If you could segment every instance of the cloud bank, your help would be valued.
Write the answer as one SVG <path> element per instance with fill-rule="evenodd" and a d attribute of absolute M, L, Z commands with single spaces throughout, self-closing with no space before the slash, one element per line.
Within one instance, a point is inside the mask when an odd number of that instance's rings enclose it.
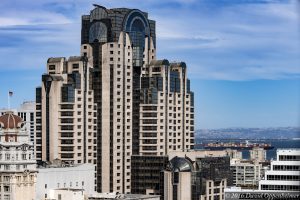
<path fill-rule="evenodd" d="M 296 79 L 300 77 L 300 58 L 298 1 L 254 0 L 227 1 L 193 0 L 179 0 L 169 1 L 147 0 L 143 1 L 137 0 L 118 1 L 114 0 L 105 0 L 96 2 L 109 8 L 124 7 L 137 8 L 148 12 L 150 18 L 156 20 L 157 30 L 158 58 L 167 58 L 171 60 L 182 60 L 187 63 L 191 78 L 198 79 L 231 80 L 282 79 Z M 47 58 L 53 56 L 67 56 L 79 54 L 80 36 L 80 16 L 89 12 L 94 1 L 50 0 L 38 1 L 2 0 L 0 7 L 0 70 L 25 69 L 37 69 L 44 66 Z"/>

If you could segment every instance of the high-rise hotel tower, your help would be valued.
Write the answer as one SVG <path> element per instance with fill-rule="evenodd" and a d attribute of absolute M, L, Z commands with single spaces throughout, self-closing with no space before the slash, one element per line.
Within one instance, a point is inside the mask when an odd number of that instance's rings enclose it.
<path fill-rule="evenodd" d="M 96 127 L 97 171 L 97 192 L 114 192 L 129 193 L 131 188 L 131 155 L 153 156 L 166 155 L 170 151 L 192 149 L 194 144 L 194 119 L 193 94 L 190 90 L 185 63 L 170 63 L 166 60 L 156 61 L 156 40 L 155 21 L 148 19 L 148 14 L 139 10 L 123 8 L 109 9 L 96 4 L 94 9 L 87 15 L 82 15 L 81 46 L 81 58 L 87 62 L 87 66 L 91 66 L 88 71 L 88 90 L 92 96 L 89 96 L 95 104 L 96 112 Z M 55 120 L 48 116 L 53 110 L 45 107 L 41 115 L 46 117 L 43 122 L 50 124 L 46 119 Z M 47 98 L 45 92 L 44 97 L 40 105 L 47 105 Z M 68 69 L 72 69 L 72 64 L 62 64 L 66 61 L 59 61 L 61 67 L 71 65 Z M 53 135 L 50 125 L 49 133 L 45 132 L 45 142 L 48 146 L 46 134 Z M 47 91 L 47 84 L 45 80 L 41 91 Z M 83 121 L 76 121 L 75 127 L 82 126 Z M 43 155 L 44 160 L 48 154 L 54 154 L 46 151 Z M 77 145 L 77 134 L 72 138 Z M 85 113 L 89 122 L 90 116 L 82 110 L 81 114 Z M 48 130 L 46 125 L 42 127 L 42 132 Z M 55 97 L 54 92 L 49 95 L 50 99 Z M 76 95 L 74 105 L 76 107 L 78 97 Z M 79 97 L 85 102 L 88 98 Z M 55 95 L 64 95 L 63 91 Z M 79 92 L 75 88 L 75 95 Z M 77 118 L 77 110 L 75 114 Z"/>
<path fill-rule="evenodd" d="M 116 191 L 124 193 L 130 192 L 130 158 L 132 154 L 138 154 L 139 150 L 139 114 L 140 92 L 140 78 L 146 66 L 151 60 L 155 59 L 155 22 L 148 19 L 147 14 L 139 10 L 122 8 L 118 9 L 107 9 L 101 6 L 95 5 L 95 8 L 87 15 L 82 16 L 81 45 L 82 55 L 86 55 L 93 62 L 93 79 L 92 83 L 94 91 L 94 99 L 97 106 L 97 191 L 101 192 L 109 192 Z"/>

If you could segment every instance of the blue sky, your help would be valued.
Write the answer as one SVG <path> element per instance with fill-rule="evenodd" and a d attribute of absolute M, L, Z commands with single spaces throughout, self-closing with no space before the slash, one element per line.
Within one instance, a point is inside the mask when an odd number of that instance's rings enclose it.
<path fill-rule="evenodd" d="M 299 14 L 300 6 L 298 0 L 189 0 L 98 0 L 33 0 L 29 1 L 15 0 L 1 0 L 0 9 L 0 107 L 7 107 L 7 94 L 9 90 L 14 91 L 12 106 L 17 107 L 23 100 L 34 100 L 35 87 L 40 85 L 41 74 L 45 71 L 47 57 L 79 55 L 80 47 L 80 19 L 82 14 L 88 14 L 94 2 L 109 8 L 118 7 L 138 8 L 149 13 L 150 18 L 156 20 L 157 30 L 157 48 L 158 58 L 166 58 L 172 61 L 185 61 L 188 67 L 189 75 L 192 82 L 192 88 L 195 92 L 196 128 L 254 127 L 287 126 L 300 126 L 300 19 Z"/>

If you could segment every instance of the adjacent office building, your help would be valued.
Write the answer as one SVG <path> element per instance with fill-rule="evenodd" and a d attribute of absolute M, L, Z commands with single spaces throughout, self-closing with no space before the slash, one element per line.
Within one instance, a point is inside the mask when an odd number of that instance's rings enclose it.
<path fill-rule="evenodd" d="M 270 170 L 265 172 L 264 179 L 259 182 L 259 190 L 280 191 L 300 191 L 300 149 L 277 149 L 277 161 L 271 161 L 271 165 Z"/>
<path fill-rule="evenodd" d="M 233 163 L 232 161 L 230 167 L 232 171 L 233 175 L 233 184 L 240 187 L 245 188 L 249 188 L 256 189 L 258 188 L 258 184 L 264 172 L 262 163 L 249 160 L 238 160 Z"/>
<path fill-rule="evenodd" d="M 266 161 L 266 152 L 267 151 L 262 148 L 256 148 L 256 147 L 250 150 L 249 149 L 250 155 L 250 159 L 246 160 L 241 158 L 237 159 L 231 159 L 231 165 L 230 165 L 233 175 L 233 184 L 236 186 L 243 188 L 253 189 L 257 189 L 260 181 L 264 173 L 265 169 L 269 166 L 269 162 Z"/>
<path fill-rule="evenodd" d="M 74 57 L 68 59 L 62 58 L 49 58 L 46 67 L 47 73 L 42 76 L 42 86 L 36 89 L 36 156 L 38 161 L 42 161 L 51 162 L 56 159 L 59 159 L 66 163 L 80 164 L 81 163 L 94 163 L 96 159 L 96 105 L 94 102 L 94 96 L 89 79 L 91 75 L 90 72 L 92 68 L 86 60 L 86 57 Z"/>
<path fill-rule="evenodd" d="M 224 199 L 224 190 L 227 186 L 232 185 L 231 178 L 230 163 L 230 159 L 228 156 L 224 157 L 214 156 L 203 157 L 200 155 L 193 160 L 188 155 L 184 157 L 174 157 L 171 159 L 163 173 L 164 185 L 164 192 L 163 196 L 165 200 L 176 200 L 174 199 L 183 200 L 193 200 Z"/>
<path fill-rule="evenodd" d="M 30 140 L 30 132 L 26 129 L 25 124 L 21 117 L 13 114 L 13 112 L 7 112 L 0 117 L 0 199 L 9 200 L 30 200 L 34 199 L 35 192 L 36 178 L 36 163 L 34 155 L 34 148 L 33 144 Z"/>
<path fill-rule="evenodd" d="M 132 156 L 132 169 L 131 174 L 132 178 L 131 193 L 150 194 L 160 195 L 162 199 L 198 199 L 207 197 L 207 199 L 217 196 L 220 197 L 220 192 L 216 191 L 223 191 L 223 188 L 232 183 L 230 168 L 229 158 L 233 158 L 236 159 L 239 155 L 236 150 L 211 151 L 203 150 L 198 150 L 194 151 L 172 151 L 166 156 L 146 156 L 142 155 L 136 156 Z M 183 181 L 179 183 L 173 184 L 172 180 L 175 172 L 179 172 L 182 168 L 180 175 Z M 208 172 L 203 169 L 209 165 L 211 171 Z M 176 195 L 172 192 L 173 190 L 177 191 Z M 204 166 L 203 168 L 199 168 L 200 164 Z M 216 171 L 212 171 L 214 167 L 216 167 Z"/>
<path fill-rule="evenodd" d="M 278 199 L 299 199 L 300 193 L 300 156 L 300 149 L 277 149 L 277 159 L 271 161 L 270 170 L 265 171 L 264 176 L 259 182 L 259 188 L 254 190 L 252 189 L 243 189 L 240 187 L 233 187 L 225 189 L 225 193 L 226 199 L 248 199 L 251 197 L 259 199 L 264 199 L 270 197 Z"/>
<path fill-rule="evenodd" d="M 157 194 L 155 195 L 163 194 L 163 180 L 161 177 L 161 173 L 166 167 L 169 161 L 169 157 L 167 156 L 149 156 L 135 155 L 131 157 L 131 193 L 134 194 L 151 194 L 149 195 Z"/>

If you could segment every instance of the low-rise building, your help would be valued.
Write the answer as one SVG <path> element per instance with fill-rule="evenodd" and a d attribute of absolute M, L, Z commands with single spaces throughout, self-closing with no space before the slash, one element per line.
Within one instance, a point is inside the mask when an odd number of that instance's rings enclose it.
<path fill-rule="evenodd" d="M 25 128 L 25 124 L 22 118 L 16 115 L 11 112 L 7 112 L 0 117 L 0 199 L 7 200 L 30 200 L 34 199 L 36 180 L 36 163 L 34 155 L 34 148 L 33 144 L 30 140 L 30 136 L 29 131 Z"/>
<path fill-rule="evenodd" d="M 87 195 L 93 194 L 96 186 L 95 181 L 95 166 L 97 165 L 87 163 L 86 164 L 76 165 L 71 166 L 62 164 L 63 165 L 48 165 L 45 167 L 39 167 L 39 172 L 37 175 L 37 179 L 36 194 L 35 199 L 39 200 L 41 199 L 45 199 L 49 198 L 50 191 L 54 189 L 60 189 L 64 190 L 67 188 L 71 188 L 74 190 L 79 190 L 83 189 Z"/>
<path fill-rule="evenodd" d="M 267 197 L 274 199 L 300 199 L 300 151 L 299 147 L 294 149 L 277 149 L 277 160 L 273 161 L 272 159 L 270 169 L 265 171 L 264 176 L 259 182 L 259 189 L 244 189 L 240 187 L 233 187 L 225 189 L 225 200 L 261 199 L 267 199 Z"/>
<path fill-rule="evenodd" d="M 19 108 L 13 109 L 4 109 L 6 108 L 0 109 L 0 116 L 4 115 L 8 111 L 13 113 L 13 114 L 18 116 L 22 118 L 24 125 L 24 127 L 28 132 L 29 130 L 30 140 L 34 145 L 35 126 L 35 102 L 33 101 L 24 101 L 20 106 Z"/>
<path fill-rule="evenodd" d="M 235 162 L 231 162 L 231 166 L 230 167 L 233 174 L 233 184 L 240 187 L 257 189 L 258 187 L 258 183 L 262 176 L 263 172 L 263 168 L 261 163 L 252 161 L 253 160 L 236 160 Z"/>
<path fill-rule="evenodd" d="M 162 200 L 163 199 L 164 193 L 164 178 L 163 172 L 170 160 L 175 157 L 184 157 L 188 156 L 194 163 L 196 160 L 196 158 L 203 157 L 222 157 L 226 156 L 235 159 L 241 159 L 242 157 L 241 152 L 235 150 L 228 149 L 215 151 L 206 150 L 180 151 L 175 151 L 169 152 L 168 156 L 151 156 L 139 155 L 131 157 L 131 193 L 136 194 L 157 194 L 161 195 Z"/>
<path fill-rule="evenodd" d="M 169 157 L 170 160 L 166 168 L 163 173 L 164 185 L 163 184 L 164 190 L 163 196 L 165 200 L 175 199 L 182 200 L 195 199 L 199 200 L 210 199 L 224 199 L 224 188 L 232 184 L 232 175 L 230 169 L 230 158 L 225 150 L 223 151 L 209 151 L 203 150 L 205 151 L 177 152 L 170 152 Z"/>
<path fill-rule="evenodd" d="M 46 199 L 44 200 L 88 200 L 88 198 L 83 189 L 64 188 L 63 188 L 61 189 L 53 189 L 49 190 L 49 197 Z"/>

